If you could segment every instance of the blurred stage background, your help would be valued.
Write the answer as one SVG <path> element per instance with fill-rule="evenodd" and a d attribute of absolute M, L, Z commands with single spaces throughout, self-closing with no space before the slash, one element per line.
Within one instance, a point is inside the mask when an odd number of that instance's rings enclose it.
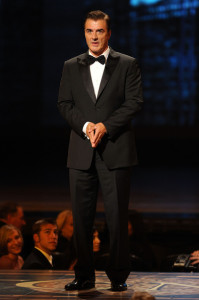
<path fill-rule="evenodd" d="M 83 20 L 86 13 L 91 10 L 100 9 L 110 14 L 112 21 L 112 36 L 109 45 L 114 49 L 138 58 L 142 73 L 145 105 L 143 110 L 134 121 L 140 165 L 135 167 L 132 179 L 132 190 L 129 209 L 134 209 L 142 215 L 148 237 L 157 247 L 158 251 L 165 251 L 165 247 L 178 250 L 189 251 L 187 247 L 197 248 L 199 225 L 199 68 L 199 0 L 193 0 L 83 0 L 79 1 L 59 0 L 0 0 L 0 61 L 1 75 L 0 124 L 1 138 L 0 155 L 1 159 L 0 172 L 0 202 L 15 201 L 23 205 L 28 225 L 35 219 L 45 216 L 56 216 L 59 211 L 70 207 L 70 196 L 68 186 L 68 172 L 66 168 L 67 147 L 70 131 L 58 111 L 56 105 L 60 80 L 64 61 L 87 50 L 84 39 Z M 103 203 L 99 195 L 97 214 L 98 221 L 103 220 Z"/>

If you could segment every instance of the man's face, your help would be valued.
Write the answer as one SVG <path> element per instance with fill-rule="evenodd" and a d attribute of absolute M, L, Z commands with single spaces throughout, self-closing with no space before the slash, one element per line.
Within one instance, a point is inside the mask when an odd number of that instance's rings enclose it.
<path fill-rule="evenodd" d="M 93 55 L 95 56 L 99 56 L 100 55 L 107 49 L 109 40 L 112 32 L 107 30 L 107 25 L 106 21 L 102 19 L 96 20 L 91 19 L 87 19 L 85 23 L 85 36 L 88 47 Z"/>
<path fill-rule="evenodd" d="M 24 215 L 22 207 L 19 206 L 17 209 L 17 212 L 12 214 L 9 214 L 7 218 L 7 223 L 12 225 L 18 228 L 19 229 L 21 229 L 26 223 L 24 219 Z"/>
<path fill-rule="evenodd" d="M 34 234 L 33 238 L 34 236 L 35 246 L 36 246 L 47 253 L 50 254 L 56 249 L 58 240 L 58 233 L 57 226 L 52 224 L 47 224 L 42 226 L 41 227 L 41 232 L 40 230 L 39 234 Z"/>

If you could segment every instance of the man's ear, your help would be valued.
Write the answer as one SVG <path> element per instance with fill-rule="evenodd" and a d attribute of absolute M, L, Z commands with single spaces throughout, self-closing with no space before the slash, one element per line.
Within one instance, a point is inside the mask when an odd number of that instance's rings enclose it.
<path fill-rule="evenodd" d="M 36 232 L 34 235 L 33 233 L 33 239 L 35 243 L 38 243 L 40 239 L 39 240 L 39 236 Z"/>

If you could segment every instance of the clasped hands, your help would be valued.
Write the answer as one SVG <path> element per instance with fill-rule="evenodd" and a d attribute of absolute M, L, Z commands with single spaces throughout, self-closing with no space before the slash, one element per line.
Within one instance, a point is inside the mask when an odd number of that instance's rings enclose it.
<path fill-rule="evenodd" d="M 96 148 L 101 141 L 101 140 L 107 131 L 106 128 L 103 123 L 99 123 L 95 124 L 91 122 L 89 122 L 86 129 L 86 133 L 90 141 L 92 148 Z"/>

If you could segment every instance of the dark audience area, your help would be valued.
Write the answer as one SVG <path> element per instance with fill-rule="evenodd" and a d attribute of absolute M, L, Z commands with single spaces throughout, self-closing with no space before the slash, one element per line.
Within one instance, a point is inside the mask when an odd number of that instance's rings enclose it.
<path fill-rule="evenodd" d="M 167 219 L 158 219 L 146 214 L 141 213 L 135 210 L 130 210 L 129 215 L 128 228 L 130 251 L 130 267 L 131 271 L 143 271 L 154 272 L 161 271 L 166 272 L 183 271 L 187 272 L 198 271 L 199 253 L 198 232 L 197 228 L 192 221 L 187 219 L 183 223 L 182 219 L 177 220 L 175 215 L 173 220 L 170 220 L 170 226 Z M 0 234 L 0 243 L 3 248 L 3 229 L 7 226 L 21 233 L 23 240 L 23 244 L 17 254 L 20 259 L 20 268 L 31 269 L 45 269 L 68 270 L 73 270 L 76 262 L 75 250 L 73 242 L 73 219 L 71 210 L 64 210 L 60 212 L 53 211 L 35 212 L 25 212 L 20 204 L 11 202 L 9 203 L 3 203 L 0 208 L 0 219 L 1 223 Z M 108 263 L 109 253 L 109 244 L 107 227 L 103 212 L 98 212 L 93 230 L 93 254 L 96 270 L 105 270 Z M 37 223 L 52 231 L 53 247 L 51 244 L 52 240 L 48 240 L 50 244 L 46 244 L 46 240 L 37 232 L 42 231 L 42 226 L 39 230 Z M 12 268 L 11 265 L 1 264 L 1 259 L 10 255 L 9 252 L 1 251 L 0 266 L 1 269 Z M 39 252 L 40 247 L 50 255 L 53 259 L 53 265 L 49 264 L 43 254 Z M 194 251 L 196 264 L 187 263 L 187 258 L 185 254 L 190 256 Z M 37 257 L 37 264 L 30 264 L 30 256 L 32 261 L 32 255 Z M 11 239 L 9 235 L 6 240 L 8 246 Z M 42 261 L 38 264 L 38 254 Z"/>

